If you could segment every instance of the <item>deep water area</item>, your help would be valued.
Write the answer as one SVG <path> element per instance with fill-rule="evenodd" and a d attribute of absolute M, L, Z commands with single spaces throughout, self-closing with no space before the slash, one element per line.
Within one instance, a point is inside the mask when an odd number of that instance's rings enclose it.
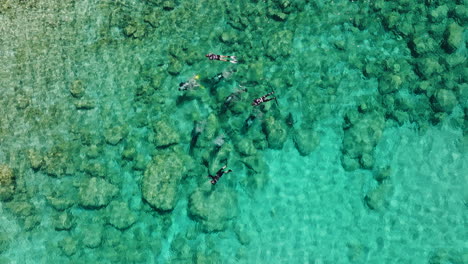
<path fill-rule="evenodd" d="M 468 264 L 468 51 L 468 6 L 466 0 L 161 0 L 0 0 L 0 264 L 58 263 L 333 264 L 349 263 L 396 264 Z"/>

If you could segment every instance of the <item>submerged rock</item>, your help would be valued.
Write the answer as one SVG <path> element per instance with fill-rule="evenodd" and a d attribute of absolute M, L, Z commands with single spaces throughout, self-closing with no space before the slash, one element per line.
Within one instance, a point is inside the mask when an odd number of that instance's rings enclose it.
<path fill-rule="evenodd" d="M 365 154 L 371 155 L 381 136 L 385 125 L 385 120 L 382 114 L 378 112 L 374 112 L 370 113 L 360 114 L 357 119 L 348 120 L 348 124 L 345 128 L 343 142 L 343 147 L 342 151 L 344 155 L 342 162 L 343 165 L 346 170 L 354 170 L 357 161 Z M 371 164 L 369 156 L 365 156 L 365 159 L 361 161 L 365 168 L 370 168 Z"/>
<path fill-rule="evenodd" d="M 180 138 L 178 132 L 174 127 L 169 121 L 161 120 L 156 122 L 153 128 L 154 132 L 155 132 L 155 136 L 154 140 L 157 147 L 165 147 L 173 144 L 177 144 L 179 142 Z"/>
<path fill-rule="evenodd" d="M 282 149 L 283 145 L 285 142 L 287 138 L 287 130 L 286 125 L 282 122 L 278 120 L 275 120 L 274 117 L 270 116 L 265 121 L 264 125 L 263 130 L 267 138 L 268 144 L 270 148 L 275 149 Z"/>
<path fill-rule="evenodd" d="M 368 192 L 364 199 L 366 203 L 366 205 L 372 210 L 382 211 L 388 204 L 388 200 L 391 194 L 393 189 L 391 184 L 387 183 L 383 183 L 379 185 L 374 189 Z"/>
<path fill-rule="evenodd" d="M 245 139 L 247 138 L 243 138 L 237 142 L 235 146 L 237 150 L 240 154 L 244 156 L 248 156 L 255 155 L 257 151 L 252 141 L 253 140 Z"/>
<path fill-rule="evenodd" d="M 432 104 L 437 111 L 446 112 L 448 113 L 452 111 L 453 107 L 455 107 L 458 103 L 457 98 L 454 92 L 450 90 L 444 89 L 439 89 L 435 94 L 432 99 Z"/>
<path fill-rule="evenodd" d="M 223 231 L 227 226 L 228 221 L 237 216 L 237 202 L 235 194 L 233 191 L 219 189 L 212 192 L 206 192 L 199 190 L 192 193 L 189 199 L 188 211 L 192 218 L 201 223 L 202 229 L 206 232 Z"/>
<path fill-rule="evenodd" d="M 85 92 L 85 88 L 83 82 L 80 80 L 74 80 L 71 84 L 69 90 L 71 95 L 76 98 L 82 98 Z"/>
<path fill-rule="evenodd" d="M 119 143 L 127 136 L 128 132 L 126 127 L 124 126 L 115 126 L 107 129 L 106 130 L 104 134 L 104 136 L 106 140 L 107 143 L 112 145 L 116 145 Z"/>
<path fill-rule="evenodd" d="M 88 180 L 86 180 L 80 188 L 79 193 L 80 205 L 86 208 L 93 209 L 98 209 L 107 206 L 111 200 L 118 192 L 118 188 L 112 184 L 103 179 L 94 177 Z"/>
<path fill-rule="evenodd" d="M 78 249 L 78 241 L 74 238 L 70 236 L 68 236 L 58 242 L 58 247 L 62 250 L 63 254 L 64 254 L 69 257 L 75 254 Z"/>
<path fill-rule="evenodd" d="M 62 212 L 58 214 L 57 214 L 54 219 L 53 221 L 55 230 L 59 230 L 57 231 L 64 230 L 69 230 L 73 228 L 75 221 L 74 216 L 69 212 Z"/>
<path fill-rule="evenodd" d="M 6 232 L 0 232 L 0 254 L 1 254 L 6 251 L 7 251 L 10 245 L 11 239 L 9 237 Z M 8 263 L 7 261 L 6 263 Z"/>
<path fill-rule="evenodd" d="M 296 148 L 302 156 L 306 156 L 310 154 L 319 144 L 320 138 L 319 140 L 319 136 L 316 132 L 306 128 L 302 128 L 300 129 L 294 133 L 294 137 L 293 138 L 295 145 Z"/>
<path fill-rule="evenodd" d="M 103 230 L 102 226 L 94 223 L 89 225 L 83 226 L 82 241 L 85 246 L 89 248 L 96 248 L 100 246 L 102 242 Z"/>
<path fill-rule="evenodd" d="M 266 52 L 267 56 L 271 57 L 271 58 L 276 60 L 279 57 L 283 57 L 288 56 L 291 52 L 292 42 L 293 38 L 293 34 L 291 31 L 287 30 L 283 30 L 276 33 L 272 35 L 268 42 L 266 46 Z M 281 18 L 281 14 L 277 17 Z"/>
<path fill-rule="evenodd" d="M 14 173 L 12 169 L 6 165 L 0 165 L 0 201 L 3 201 L 12 200 L 15 189 L 15 178 Z"/>
<path fill-rule="evenodd" d="M 445 36 L 444 47 L 447 52 L 451 53 L 455 51 L 460 47 L 461 47 L 464 40 L 463 39 L 463 27 L 459 26 L 457 23 L 453 22 L 447 27 L 445 34 Z"/>
<path fill-rule="evenodd" d="M 174 208 L 177 201 L 177 194 L 179 183 L 187 169 L 184 154 L 178 153 L 170 152 L 172 153 L 156 155 L 146 168 L 142 181 L 142 195 L 144 200 L 154 208 L 158 210 L 165 211 L 171 210 Z"/>
<path fill-rule="evenodd" d="M 128 203 L 122 202 L 112 201 L 106 209 L 107 211 L 107 216 L 109 224 L 120 230 L 123 230 L 128 228 L 136 222 L 137 218 L 135 214 L 131 211 L 127 204 Z"/>

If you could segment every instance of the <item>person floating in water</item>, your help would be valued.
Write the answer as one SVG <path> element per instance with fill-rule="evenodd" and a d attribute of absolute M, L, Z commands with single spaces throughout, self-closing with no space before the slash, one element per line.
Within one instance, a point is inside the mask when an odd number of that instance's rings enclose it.
<path fill-rule="evenodd" d="M 200 76 L 198 75 L 196 75 L 192 77 L 192 78 L 185 82 L 181 82 L 179 85 L 179 90 L 182 91 L 188 90 L 192 90 L 197 87 L 203 87 L 196 81 L 200 79 Z"/>
<path fill-rule="evenodd" d="M 212 185 L 215 185 L 220 178 L 221 178 L 223 174 L 226 174 L 232 172 L 232 171 L 230 168 L 228 171 L 224 171 L 224 169 L 228 166 L 226 165 L 224 166 L 220 169 L 217 172 L 215 176 L 209 175 L 208 175 L 212 180 L 210 181 Z"/>
<path fill-rule="evenodd" d="M 253 106 L 257 106 L 265 102 L 271 101 L 272 100 L 276 100 L 276 97 L 270 98 L 266 98 L 275 92 L 273 91 L 259 98 L 253 100 L 252 105 Z"/>
<path fill-rule="evenodd" d="M 242 93 L 247 92 L 247 88 L 243 88 L 242 86 L 239 86 L 243 89 L 239 89 L 233 92 L 228 96 L 225 99 L 224 106 L 228 106 L 231 102 L 238 100 L 240 96 Z"/>
<path fill-rule="evenodd" d="M 211 60 L 216 60 L 229 62 L 233 63 L 237 63 L 237 58 L 234 56 L 230 56 L 218 55 L 211 53 L 208 54 L 204 56 L 208 58 Z M 231 60 L 228 60 L 229 59 Z"/>

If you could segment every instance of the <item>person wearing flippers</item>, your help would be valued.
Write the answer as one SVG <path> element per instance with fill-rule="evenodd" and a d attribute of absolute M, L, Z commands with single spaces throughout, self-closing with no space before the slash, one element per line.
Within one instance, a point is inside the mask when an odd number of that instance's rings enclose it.
<path fill-rule="evenodd" d="M 242 88 L 242 86 L 239 86 L 243 89 L 239 89 L 233 92 L 228 96 L 225 99 L 224 106 L 227 107 L 230 103 L 239 99 L 241 94 L 245 92 L 247 92 L 247 88 Z"/>
<path fill-rule="evenodd" d="M 226 165 L 224 166 L 220 169 L 217 172 L 215 176 L 209 175 L 208 175 L 212 180 L 210 181 L 212 185 L 215 185 L 219 179 L 224 175 L 222 174 L 226 174 L 232 172 L 232 171 L 230 168 L 228 171 L 224 171 L 224 169 L 228 166 Z"/>
<path fill-rule="evenodd" d="M 211 60 L 216 60 L 228 62 L 235 63 L 237 63 L 237 59 L 236 56 L 229 56 L 219 55 L 211 53 L 207 54 L 204 56 L 208 58 Z"/>
<path fill-rule="evenodd" d="M 257 106 L 261 104 L 272 100 L 276 100 L 276 97 L 268 98 L 266 98 L 274 93 L 274 91 L 271 92 L 259 98 L 253 100 L 252 105 L 253 106 Z"/>

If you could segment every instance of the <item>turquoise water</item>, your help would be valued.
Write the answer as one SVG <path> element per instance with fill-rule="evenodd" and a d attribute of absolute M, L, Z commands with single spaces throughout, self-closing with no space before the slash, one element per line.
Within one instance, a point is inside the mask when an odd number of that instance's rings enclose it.
<path fill-rule="evenodd" d="M 135 1 L 72 1 L 0 1 L 0 110 L 0 263 L 354 263 L 468 263 L 467 227 L 467 155 L 468 73 L 466 65 L 467 45 L 467 10 L 465 1 L 271 1 Z M 225 165 L 233 171 L 212 185 L 208 176 Z M 207 53 L 236 56 L 238 63 L 208 60 Z M 276 99 L 254 107 L 250 102 L 272 91 Z M 179 84 L 189 82 L 189 89 L 181 90 Z"/>

